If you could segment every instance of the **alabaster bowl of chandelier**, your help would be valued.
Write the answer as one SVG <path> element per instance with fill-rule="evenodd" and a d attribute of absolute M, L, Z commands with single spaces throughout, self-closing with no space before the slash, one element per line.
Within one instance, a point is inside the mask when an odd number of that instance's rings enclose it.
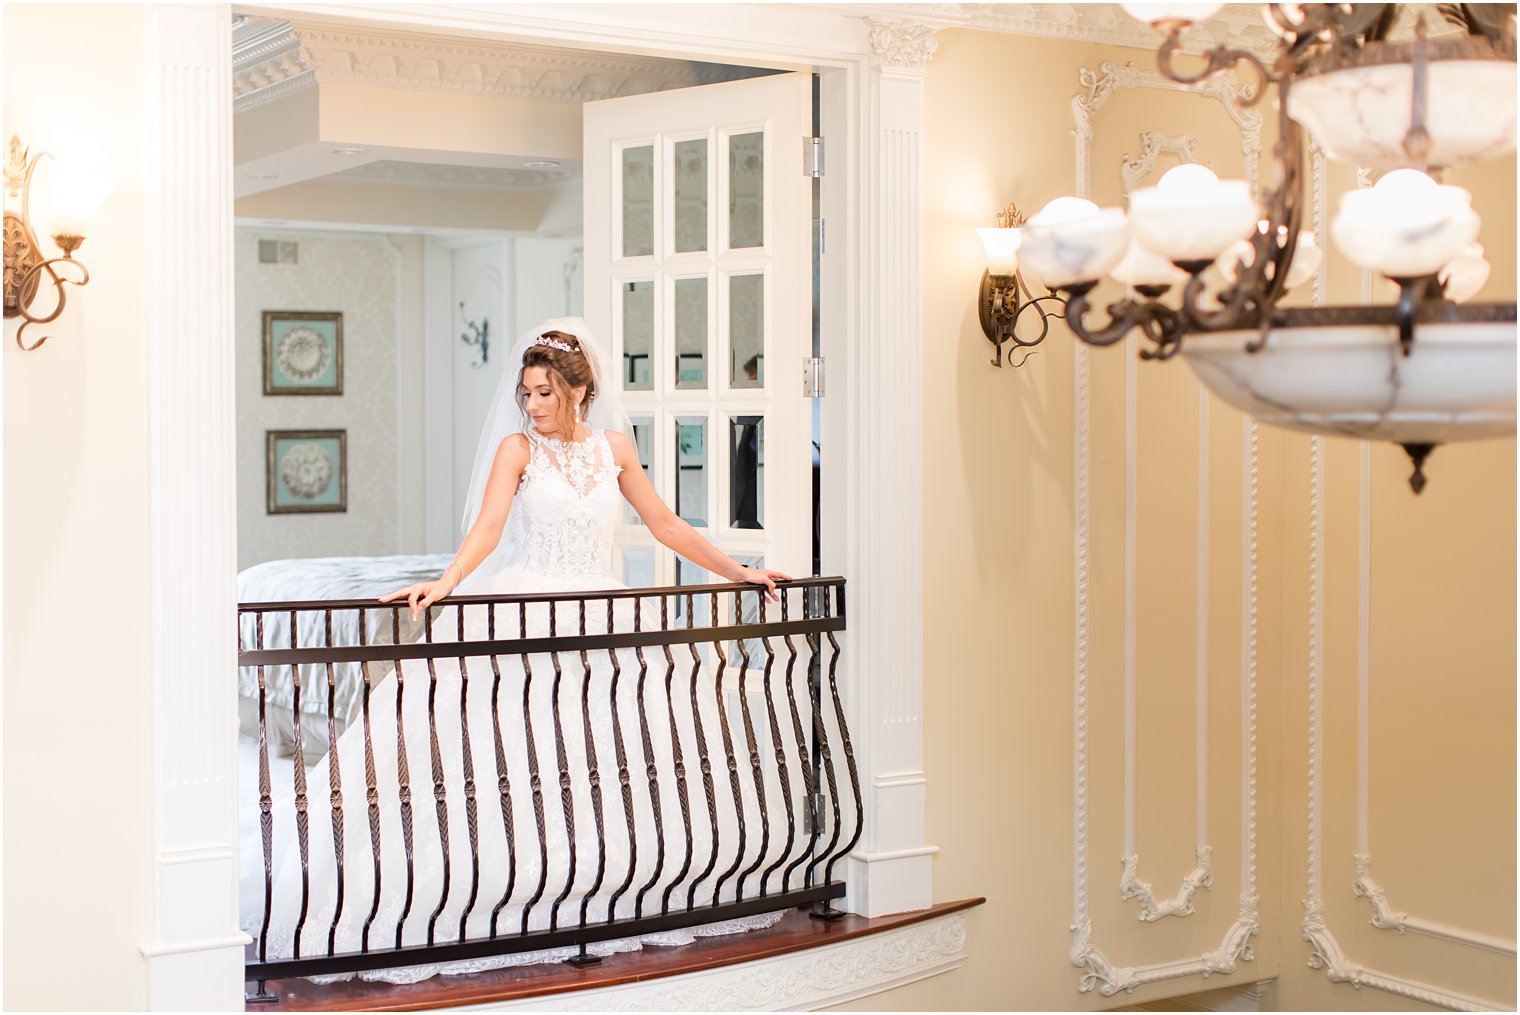
<path fill-rule="evenodd" d="M 1246 101 L 1257 102 L 1268 84 L 1277 86 L 1282 113 L 1267 189 L 1259 200 L 1243 180 L 1221 180 L 1204 165 L 1182 164 L 1130 196 L 1127 210 L 1072 197 L 1056 198 L 1006 239 L 1024 276 L 1064 295 L 1066 321 L 1077 338 L 1096 347 L 1136 336 L 1147 359 L 1181 356 L 1215 395 L 1264 423 L 1309 433 L 1391 441 L 1405 446 L 1416 466 L 1410 485 L 1423 488 L 1422 461 L 1438 443 L 1514 434 L 1516 402 L 1515 304 L 1470 304 L 1490 273 L 1479 242 L 1481 222 L 1469 192 L 1439 180 L 1450 165 L 1505 154 L 1515 149 L 1514 6 L 1441 9 L 1467 32 L 1460 38 L 1429 39 L 1422 20 L 1411 42 L 1392 41 L 1398 5 L 1266 5 L 1265 16 L 1283 42 L 1275 65 L 1225 46 L 1207 52 L 1204 71 L 1189 77 L 1171 66 L 1184 27 L 1208 16 L 1221 5 L 1124 5 L 1167 36 L 1158 53 L 1158 70 L 1169 79 L 1188 86 L 1243 63 L 1262 79 Z M 1323 254 L 1306 214 L 1306 129 L 1328 157 L 1381 172 L 1374 185 L 1343 194 L 1325 233 L 1341 254 L 1378 280 L 1379 306 L 1285 307 L 1290 292 L 1317 277 Z M 1097 313 L 1094 290 L 1106 275 L 1124 286 L 1127 294 Z"/>

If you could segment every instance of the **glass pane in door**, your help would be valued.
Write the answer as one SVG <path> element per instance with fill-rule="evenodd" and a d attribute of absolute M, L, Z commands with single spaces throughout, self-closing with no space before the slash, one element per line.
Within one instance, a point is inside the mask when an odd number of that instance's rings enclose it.
<path fill-rule="evenodd" d="M 675 388 L 680 389 L 702 389 L 707 387 L 706 359 L 708 344 L 708 279 L 703 277 L 674 280 L 676 367 Z"/>
<path fill-rule="evenodd" d="M 729 248 L 761 247 L 764 241 L 763 228 L 764 132 L 733 135 L 729 139 Z"/>
<path fill-rule="evenodd" d="M 731 377 L 730 383 L 733 388 L 760 388 L 764 386 L 764 276 L 759 274 L 729 276 L 729 354 Z"/>
<path fill-rule="evenodd" d="M 633 431 L 633 440 L 641 465 L 646 476 L 658 491 L 658 477 L 655 471 L 653 432 L 653 418 L 646 416 L 635 416 L 630 419 Z M 642 520 L 632 506 L 625 501 L 624 508 L 625 518 L 629 524 L 642 525 Z"/>
<path fill-rule="evenodd" d="M 764 527 L 764 416 L 734 416 L 730 420 L 730 523 L 733 528 L 760 529 Z"/>
<path fill-rule="evenodd" d="M 652 281 L 635 281 L 622 284 L 623 364 L 622 378 L 624 389 L 630 391 L 653 390 L 651 363 L 654 334 L 654 293 Z"/>
<path fill-rule="evenodd" d="M 708 216 L 707 197 L 708 162 L 707 139 L 702 138 L 677 142 L 673 144 L 674 251 L 679 252 L 702 251 L 707 249 Z"/>
<path fill-rule="evenodd" d="M 708 486 L 707 419 L 703 417 L 678 417 L 676 421 L 676 451 L 677 471 L 675 488 L 676 514 L 694 526 L 703 527 L 708 526 Z"/>
<path fill-rule="evenodd" d="M 654 217 L 654 150 L 652 144 L 622 149 L 622 254 L 626 257 L 653 255 Z"/>

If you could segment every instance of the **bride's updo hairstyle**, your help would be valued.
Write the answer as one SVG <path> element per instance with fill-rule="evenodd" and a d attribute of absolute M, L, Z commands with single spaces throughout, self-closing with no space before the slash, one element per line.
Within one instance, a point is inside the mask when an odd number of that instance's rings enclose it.
<path fill-rule="evenodd" d="M 579 407 L 581 418 L 587 414 L 596 396 L 596 386 L 591 367 L 575 335 L 556 330 L 543 333 L 538 344 L 530 345 L 524 353 L 518 379 L 517 402 L 526 417 L 528 392 L 521 379 L 529 366 L 546 368 L 550 386 L 559 397 L 560 403 L 555 423 L 557 428 L 566 439 L 573 438 L 576 430 L 577 416 L 572 389 L 584 385 L 586 390 Z"/>

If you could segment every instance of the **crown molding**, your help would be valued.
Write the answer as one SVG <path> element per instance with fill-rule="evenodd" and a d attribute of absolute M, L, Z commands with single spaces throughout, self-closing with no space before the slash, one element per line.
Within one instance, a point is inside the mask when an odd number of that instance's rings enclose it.
<path fill-rule="evenodd" d="M 234 107 L 239 112 L 306 87 L 327 83 L 399 88 L 547 102 L 575 103 L 753 77 L 753 68 L 550 48 L 313 22 L 249 18 L 234 35 Z"/>
<path fill-rule="evenodd" d="M 579 177 L 580 173 L 563 170 L 547 171 L 381 160 L 328 175 L 325 180 L 366 185 L 394 185 L 501 191 L 535 190 Z"/>

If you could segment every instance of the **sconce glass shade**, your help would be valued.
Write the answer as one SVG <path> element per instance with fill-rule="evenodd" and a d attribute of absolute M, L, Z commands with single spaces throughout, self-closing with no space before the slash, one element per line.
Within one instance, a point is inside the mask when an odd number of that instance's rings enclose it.
<path fill-rule="evenodd" d="M 51 187 L 46 214 L 46 227 L 49 236 L 87 237 L 100 204 L 116 190 L 115 185 L 90 169 L 77 163 L 59 162 L 50 167 Z"/>
<path fill-rule="evenodd" d="M 1012 275 L 1017 269 L 1017 254 L 1022 238 L 1020 228 L 983 227 L 977 230 L 985 249 L 987 270 L 990 274 L 1003 276 Z"/>
<path fill-rule="evenodd" d="M 1127 286 L 1168 286 L 1186 284 L 1188 275 L 1169 261 L 1144 246 L 1137 241 L 1131 240 L 1122 259 L 1109 273 L 1114 279 Z"/>
<path fill-rule="evenodd" d="M 1410 128 L 1413 72 L 1408 61 L 1356 67 L 1302 77 L 1294 83 L 1290 115 L 1310 132 L 1331 159 L 1347 164 L 1384 170 L 1412 164 L 1402 145 Z M 1428 69 L 1426 126 L 1432 147 L 1425 159 L 1428 165 L 1445 166 L 1506 155 L 1516 149 L 1517 65 L 1513 59 L 1433 60 Z M 1482 42 L 1462 41 L 1476 47 Z"/>
<path fill-rule="evenodd" d="M 1355 264 L 1394 278 L 1415 278 L 1436 274 L 1476 240 L 1481 222 L 1472 208 L 1470 194 L 1461 188 L 1438 184 L 1426 174 L 1410 169 L 1399 169 L 1385 175 L 1370 189 L 1347 192 L 1342 198 L 1339 212 L 1332 224 L 1332 235 L 1338 248 Z"/>
<path fill-rule="evenodd" d="M 1128 242 L 1128 227 L 1124 211 L 1113 207 L 1101 209 L 1089 200 L 1062 196 L 1052 201 L 1024 227 L 1019 254 L 1024 271 L 1048 288 L 1066 287 L 1097 280 L 1110 271 L 1122 258 Z"/>
<path fill-rule="evenodd" d="M 1137 190 L 1130 199 L 1130 222 L 1136 238 L 1153 251 L 1174 262 L 1212 261 L 1232 243 L 1250 233 L 1258 218 L 1258 209 L 1247 184 L 1239 180 L 1222 181 L 1206 167 L 1194 164 L 1182 164 L 1167 172 L 1155 186 Z"/>
<path fill-rule="evenodd" d="M 1445 298 L 1454 302 L 1464 302 L 1478 293 L 1487 282 L 1491 272 L 1491 266 L 1484 256 L 1484 249 L 1481 244 L 1472 244 L 1437 274 L 1444 287 Z"/>
<path fill-rule="evenodd" d="M 1120 5 L 1123 10 L 1138 20 L 1151 24 L 1172 22 L 1193 23 L 1208 19 L 1223 8 L 1224 4 L 1193 3 L 1167 4 L 1147 4 L 1125 3 Z"/>

